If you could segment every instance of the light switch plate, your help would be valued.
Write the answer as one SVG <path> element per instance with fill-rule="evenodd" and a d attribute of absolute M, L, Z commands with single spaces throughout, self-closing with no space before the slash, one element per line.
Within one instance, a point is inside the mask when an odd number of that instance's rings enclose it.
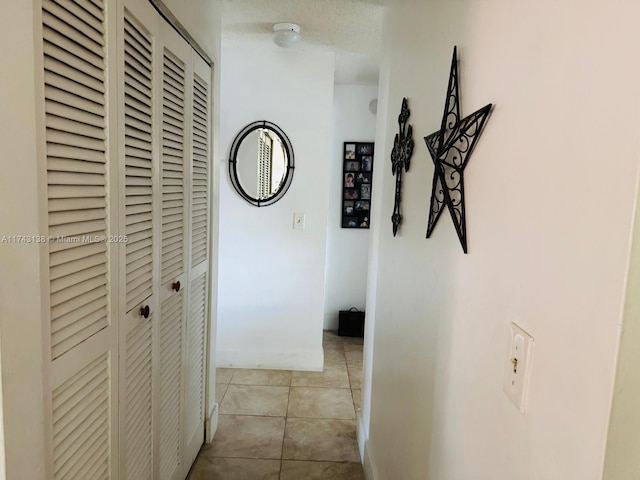
<path fill-rule="evenodd" d="M 293 228 L 297 230 L 304 230 L 305 228 L 305 214 L 303 213 L 294 213 L 294 215 Z"/>
<path fill-rule="evenodd" d="M 533 337 L 513 322 L 510 326 L 509 349 L 505 366 L 503 389 L 507 395 L 522 412 L 525 413 L 526 407 L 526 402 L 534 340 Z"/>

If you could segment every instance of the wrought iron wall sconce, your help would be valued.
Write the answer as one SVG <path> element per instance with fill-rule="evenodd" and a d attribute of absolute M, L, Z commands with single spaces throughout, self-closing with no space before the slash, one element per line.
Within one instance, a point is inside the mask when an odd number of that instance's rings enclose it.
<path fill-rule="evenodd" d="M 467 242 L 464 194 L 464 178 L 463 173 L 487 120 L 493 104 L 487 105 L 466 117 L 461 119 L 458 82 L 457 59 L 457 47 L 454 48 L 444 112 L 440 130 L 424 138 L 435 167 L 433 176 L 429 215 L 426 238 L 430 237 L 445 205 L 449 211 L 464 253 L 467 254 Z"/>
<path fill-rule="evenodd" d="M 395 201 L 393 213 L 391 218 L 393 226 L 393 236 L 396 236 L 398 228 L 402 221 L 401 209 L 402 179 L 402 171 L 408 172 L 410 165 L 410 160 L 413 152 L 414 144 L 411 125 L 406 125 L 410 114 L 407 104 L 407 99 L 403 97 L 401 112 L 398 118 L 399 132 L 395 137 L 393 149 L 391 153 L 392 173 L 396 176 Z"/>

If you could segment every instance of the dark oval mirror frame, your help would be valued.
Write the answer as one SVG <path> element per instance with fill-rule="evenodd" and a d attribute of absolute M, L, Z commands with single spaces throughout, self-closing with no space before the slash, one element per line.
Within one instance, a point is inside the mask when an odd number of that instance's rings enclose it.
<path fill-rule="evenodd" d="M 229 162 L 229 172 L 232 184 L 237 192 L 248 202 L 253 205 L 259 207 L 271 205 L 275 203 L 282 198 L 289 188 L 292 181 L 295 165 L 293 148 L 287 136 L 276 124 L 264 120 L 254 122 L 243 128 L 236 137 L 231 147 Z M 273 195 L 264 199 L 257 199 L 246 192 L 243 188 L 239 181 L 237 167 L 237 159 L 238 151 L 243 140 L 252 132 L 261 128 L 268 128 L 277 134 L 280 139 L 285 150 L 287 161 L 286 169 L 284 175 L 283 180 L 277 192 Z"/>

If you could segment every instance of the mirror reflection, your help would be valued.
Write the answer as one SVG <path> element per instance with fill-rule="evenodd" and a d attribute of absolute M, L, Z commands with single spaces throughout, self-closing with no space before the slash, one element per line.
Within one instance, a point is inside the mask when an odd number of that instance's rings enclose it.
<path fill-rule="evenodd" d="M 278 192 L 284 180 L 287 165 L 286 152 L 282 141 L 275 131 L 268 128 L 259 128 L 249 133 L 243 140 L 239 147 L 237 157 L 237 171 L 240 184 L 247 194 L 259 200 L 266 200 Z"/>
<path fill-rule="evenodd" d="M 231 181 L 238 194 L 251 204 L 257 206 L 263 206 L 270 205 L 276 202 L 285 194 L 291 183 L 294 170 L 294 158 L 293 149 L 287 135 L 276 125 L 267 121 L 259 121 L 248 125 L 238 133 L 232 145 L 230 157 L 229 170 Z"/>

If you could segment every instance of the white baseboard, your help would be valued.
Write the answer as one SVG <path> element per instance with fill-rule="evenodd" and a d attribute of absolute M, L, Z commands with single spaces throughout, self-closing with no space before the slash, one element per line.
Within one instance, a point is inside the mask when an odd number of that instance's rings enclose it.
<path fill-rule="evenodd" d="M 290 370 L 313 371 L 323 371 L 324 355 L 322 348 L 313 351 L 291 352 L 271 352 L 218 350 L 216 353 L 217 357 L 216 366 L 223 368 L 241 368 L 264 369 Z"/>
<path fill-rule="evenodd" d="M 337 313 L 336 312 L 332 312 L 332 313 L 325 314 L 324 319 L 323 330 L 327 330 L 334 331 L 338 330 L 339 322 L 339 318 Z"/>
<path fill-rule="evenodd" d="M 206 418 L 205 429 L 206 434 L 205 441 L 206 444 L 212 443 L 214 437 L 218 427 L 218 413 L 219 415 L 218 403 L 214 403 L 213 409 Z"/>
<path fill-rule="evenodd" d="M 365 480 L 375 480 L 379 478 L 376 472 L 375 465 L 372 459 L 373 457 L 372 450 L 370 442 L 367 441 L 365 446 L 363 462 L 363 467 L 365 475 Z"/>
<path fill-rule="evenodd" d="M 364 423 L 363 418 L 360 411 L 358 411 L 357 416 L 357 439 L 361 461 L 364 461 L 364 457 L 365 447 L 367 439 L 367 434 Z"/>
<path fill-rule="evenodd" d="M 369 441 L 363 420 L 361 415 L 358 415 L 357 432 L 358 445 L 360 453 L 366 480 L 375 480 L 379 478 L 376 472 L 374 460 L 375 456 L 374 457 L 371 444 Z"/>

